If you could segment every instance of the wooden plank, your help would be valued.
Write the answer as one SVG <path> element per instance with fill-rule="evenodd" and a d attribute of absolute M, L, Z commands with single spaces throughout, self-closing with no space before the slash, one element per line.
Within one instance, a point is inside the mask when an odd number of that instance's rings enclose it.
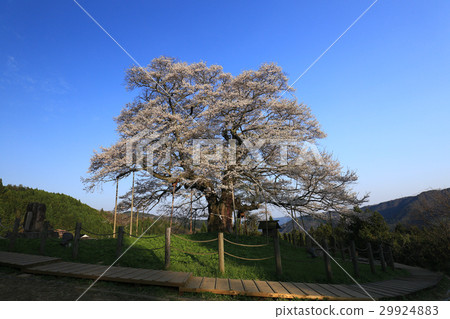
<path fill-rule="evenodd" d="M 326 289 L 325 289 L 317 284 L 311 283 L 305 283 L 305 285 L 306 285 L 318 292 L 323 296 L 326 297 L 340 297 L 335 294 L 331 292 Z"/>
<path fill-rule="evenodd" d="M 417 287 L 422 287 L 425 283 L 420 281 L 418 282 L 406 282 L 398 280 L 392 280 L 387 282 L 369 283 L 370 285 L 383 286 L 381 287 L 395 288 L 409 290 L 413 290 Z"/>
<path fill-rule="evenodd" d="M 255 279 L 255 283 L 258 289 L 261 293 L 266 294 L 269 296 L 273 296 L 274 295 L 274 291 L 269 284 L 265 281 L 256 281 Z"/>
<path fill-rule="evenodd" d="M 231 291 L 228 279 L 222 278 L 217 278 L 216 283 L 216 290 L 221 291 Z"/>
<path fill-rule="evenodd" d="M 173 277 L 174 279 L 174 277 L 176 273 L 171 271 L 164 271 L 162 274 L 162 276 L 160 276 L 156 279 L 153 280 L 163 283 L 164 282 L 170 282 Z"/>
<path fill-rule="evenodd" d="M 305 285 L 307 284 L 301 283 L 291 283 L 294 285 L 298 288 L 304 292 L 309 296 L 320 297 L 322 297 L 322 295 L 318 292 L 308 286 Z"/>
<path fill-rule="evenodd" d="M 153 283 L 156 284 L 160 284 L 166 286 L 172 286 L 179 287 L 183 285 L 184 285 L 187 280 L 191 275 L 190 273 L 177 272 L 165 271 L 161 277 L 153 279 Z"/>
<path fill-rule="evenodd" d="M 355 285 L 342 285 L 346 288 L 353 291 L 357 293 L 360 293 L 370 298 L 361 288 Z M 381 298 L 384 296 L 379 293 L 373 291 L 369 291 L 366 289 L 367 292 L 372 298 L 377 299 Z M 363 288 L 365 289 L 364 286 Z"/>
<path fill-rule="evenodd" d="M 170 283 L 172 285 L 179 286 L 183 285 L 188 281 L 191 276 L 192 278 L 192 273 L 191 273 L 178 272 L 174 274 L 174 276 L 166 283 Z"/>
<path fill-rule="evenodd" d="M 191 277 L 184 287 L 182 288 L 192 290 L 194 291 L 200 288 L 202 282 L 204 277 Z"/>
<path fill-rule="evenodd" d="M 317 285 L 327 290 L 331 293 L 340 298 L 347 299 L 353 299 L 353 296 L 342 291 L 343 290 L 336 289 L 333 285 L 327 284 L 319 284 Z"/>
<path fill-rule="evenodd" d="M 362 292 L 355 291 L 351 289 L 344 285 L 333 284 L 332 286 L 335 288 L 340 290 L 353 297 L 354 298 L 363 300 L 367 300 L 367 299 L 371 300 L 371 298 L 360 289 L 361 291 Z"/>
<path fill-rule="evenodd" d="M 400 294 L 393 292 L 391 292 L 377 288 L 364 285 L 362 285 L 365 290 L 370 294 L 376 294 L 380 297 L 377 298 L 386 297 L 392 297 L 397 296 Z M 357 287 L 356 285 L 355 287 Z"/>
<path fill-rule="evenodd" d="M 118 277 L 122 279 L 129 279 L 137 275 L 141 275 L 146 272 L 146 269 L 143 269 L 131 268 L 125 273 L 121 273 Z"/>
<path fill-rule="evenodd" d="M 92 269 L 86 272 L 86 275 L 91 276 L 103 276 L 104 274 L 104 273 L 108 268 L 107 266 L 103 266 L 96 269 Z"/>
<path fill-rule="evenodd" d="M 232 291 L 243 292 L 244 292 L 244 287 L 242 283 L 242 280 L 238 279 L 229 279 L 230 288 Z"/>
<path fill-rule="evenodd" d="M 268 285 L 270 285 L 270 286 L 275 293 L 279 295 L 290 295 L 289 291 L 286 290 L 279 282 L 271 281 L 267 281 Z"/>
<path fill-rule="evenodd" d="M 93 270 L 99 269 L 99 265 L 95 265 L 94 264 L 90 265 L 85 265 L 84 267 L 80 267 L 66 271 L 72 274 L 89 276 L 88 273 Z M 103 268 L 102 266 L 101 268 Z"/>
<path fill-rule="evenodd" d="M 244 288 L 244 292 L 247 293 L 258 293 L 259 291 L 254 281 L 252 280 L 242 280 L 242 283 Z"/>
<path fill-rule="evenodd" d="M 63 273 L 70 269 L 74 269 L 78 267 L 79 267 L 79 265 L 75 263 L 72 263 L 69 262 L 65 263 L 60 263 L 56 264 L 52 267 L 42 267 L 36 268 L 38 267 L 33 267 L 34 269 L 38 269 L 48 273 L 57 274 Z"/>
<path fill-rule="evenodd" d="M 123 275 L 128 273 L 129 272 L 129 268 L 127 267 L 112 267 L 104 276 L 103 278 L 108 279 L 106 278 L 116 279 Z"/>
<path fill-rule="evenodd" d="M 74 263 L 64 262 L 59 262 L 57 263 L 53 263 L 44 265 L 34 266 L 29 268 L 31 271 L 31 269 L 42 270 L 47 270 L 49 271 L 63 267 L 65 265 L 70 265 Z"/>
<path fill-rule="evenodd" d="M 144 280 L 152 277 L 153 276 L 154 276 L 160 272 L 161 272 L 160 270 L 156 270 L 146 269 L 146 271 L 140 274 L 137 274 L 131 278 L 133 279 L 140 280 Z"/>
<path fill-rule="evenodd" d="M 308 295 L 293 284 L 294 283 L 288 282 L 281 282 L 281 283 L 286 290 L 295 297 L 305 297 Z"/>
<path fill-rule="evenodd" d="M 405 287 L 401 287 L 397 285 L 393 285 L 389 283 L 384 282 L 382 283 L 370 283 L 364 284 L 367 286 L 374 287 L 390 291 L 397 292 L 404 292 L 406 293 L 411 291 L 415 291 L 416 290 L 411 288 Z"/>
<path fill-rule="evenodd" d="M 58 273 L 77 274 L 81 274 L 85 271 L 84 270 L 90 269 L 93 267 L 95 267 L 95 265 L 90 265 L 74 263 L 72 265 L 67 267 L 61 268 L 54 270 L 58 272 Z"/>
<path fill-rule="evenodd" d="M 215 282 L 216 282 L 215 278 L 213 278 L 205 277 L 203 280 L 202 285 L 201 283 L 200 289 L 205 290 L 210 290 L 215 289 Z"/>
<path fill-rule="evenodd" d="M 18 253 L 6 252 L 0 252 L 0 264 L 2 265 L 15 267 L 19 268 L 35 266 L 56 262 L 58 262 L 62 259 L 58 258 L 45 256 L 34 255 L 30 255 Z"/>
<path fill-rule="evenodd" d="M 104 276 L 109 277 L 111 276 L 112 277 L 121 272 L 124 272 L 126 268 L 124 267 L 113 266 L 108 269 Z"/>
<path fill-rule="evenodd" d="M 162 276 L 164 275 L 164 271 L 160 270 L 148 274 L 148 276 L 143 277 L 145 278 L 139 278 L 142 280 L 146 282 L 152 282 L 158 279 Z"/>

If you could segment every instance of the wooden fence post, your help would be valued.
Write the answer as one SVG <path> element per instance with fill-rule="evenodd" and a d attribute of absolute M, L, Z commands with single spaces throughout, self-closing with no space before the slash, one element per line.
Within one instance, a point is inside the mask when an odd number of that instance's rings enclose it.
<path fill-rule="evenodd" d="M 119 226 L 118 228 L 116 252 L 116 258 L 119 258 L 122 253 L 123 249 L 124 228 L 124 227 L 125 226 Z"/>
<path fill-rule="evenodd" d="M 21 219 L 19 217 L 15 219 L 13 231 L 10 235 L 9 250 L 10 251 L 14 251 L 15 249 L 15 245 L 16 239 L 18 235 L 18 233 L 20 222 Z"/>
<path fill-rule="evenodd" d="M 383 272 L 386 272 L 387 268 L 386 270 L 386 262 L 384 257 L 384 253 L 382 244 L 380 244 L 379 247 L 379 251 L 380 261 Z"/>
<path fill-rule="evenodd" d="M 281 277 L 282 275 L 282 269 L 281 256 L 279 240 L 278 232 L 276 229 L 273 234 L 274 248 L 275 259 L 276 265 L 276 273 L 278 277 Z"/>
<path fill-rule="evenodd" d="M 374 259 L 372 249 L 370 242 L 367 243 L 367 247 L 368 257 L 371 271 L 374 275 L 376 273 Z"/>
<path fill-rule="evenodd" d="M 81 235 L 81 223 L 77 222 L 76 225 L 75 231 L 75 235 L 73 241 L 73 247 L 72 254 L 72 258 L 75 259 L 78 257 L 79 243 L 79 242 Z"/>
<path fill-rule="evenodd" d="M 324 248 L 323 252 L 323 256 L 325 265 L 325 269 L 327 277 L 328 282 L 332 282 L 332 273 L 330 260 L 327 241 L 325 240 L 323 243 L 323 248 Z"/>
<path fill-rule="evenodd" d="M 168 227 L 165 232 L 165 269 L 169 269 L 170 265 L 170 248 L 171 242 L 170 244 L 171 236 L 171 229 L 172 228 Z"/>
<path fill-rule="evenodd" d="M 218 252 L 219 266 L 219 270 L 221 274 L 225 273 L 225 269 L 224 252 L 224 239 L 223 234 L 224 233 L 220 232 L 218 234 Z"/>
<path fill-rule="evenodd" d="M 39 250 L 41 255 L 45 255 L 45 248 L 46 242 L 48 235 L 49 222 L 48 221 L 44 221 L 43 225 L 43 229 L 41 230 L 40 239 L 40 250 Z"/>
<path fill-rule="evenodd" d="M 394 261 L 391 247 L 388 244 L 387 247 L 387 252 L 388 260 L 387 262 L 390 268 L 395 269 Z"/>
<path fill-rule="evenodd" d="M 355 242 L 353 241 L 351 241 L 351 255 L 354 271 L 355 277 L 359 277 L 359 270 L 356 253 Z"/>
<path fill-rule="evenodd" d="M 338 252 L 337 241 L 335 237 L 334 236 L 332 237 L 333 243 L 333 253 L 334 257 L 336 257 Z"/>

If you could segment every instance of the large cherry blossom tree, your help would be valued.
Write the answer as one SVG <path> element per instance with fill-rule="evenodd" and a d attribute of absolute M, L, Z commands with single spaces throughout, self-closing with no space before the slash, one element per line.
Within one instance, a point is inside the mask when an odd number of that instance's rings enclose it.
<path fill-rule="evenodd" d="M 231 231 L 234 209 L 244 211 L 255 209 L 265 203 L 308 213 L 329 210 L 339 211 L 362 202 L 366 197 L 360 198 L 348 187 L 358 179 L 353 171 L 343 170 L 338 162 L 329 154 L 316 148 L 316 142 L 325 136 L 309 108 L 294 98 L 286 76 L 280 67 L 273 63 L 261 65 L 257 70 L 244 71 L 236 76 L 224 72 L 221 66 L 202 63 L 187 64 L 168 57 L 155 58 L 147 67 L 131 67 L 126 74 L 127 89 L 139 92 L 134 101 L 126 105 L 116 119 L 119 138 L 117 143 L 93 154 L 88 176 L 84 181 L 91 190 L 100 184 L 127 176 L 134 171 L 139 171 L 135 193 L 141 206 L 150 207 L 167 199 L 173 193 L 178 194 L 192 190 L 199 195 L 196 199 L 205 203 L 207 208 L 209 231 Z"/>

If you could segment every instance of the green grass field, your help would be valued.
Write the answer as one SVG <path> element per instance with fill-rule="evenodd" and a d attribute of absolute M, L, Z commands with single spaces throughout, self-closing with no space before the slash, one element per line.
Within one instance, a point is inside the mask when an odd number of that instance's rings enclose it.
<path fill-rule="evenodd" d="M 308 255 L 303 247 L 295 247 L 284 241 L 280 241 L 283 271 L 283 276 L 277 279 L 274 258 L 263 261 L 247 261 L 225 256 L 225 273 L 221 274 L 218 270 L 218 255 L 191 255 L 180 252 L 179 250 L 197 253 L 212 253 L 217 252 L 217 241 L 206 243 L 195 243 L 172 236 L 171 266 L 169 270 L 191 272 L 196 276 L 221 277 L 225 278 L 287 281 L 327 283 L 323 258 L 313 259 Z M 115 264 L 120 266 L 155 269 L 164 269 L 164 236 L 140 240 Z M 116 239 L 93 239 L 80 241 L 79 255 L 76 261 L 84 263 L 102 264 L 109 265 L 115 261 Z M 273 241 L 269 240 L 268 245 L 264 247 L 251 248 L 238 246 L 225 242 L 225 251 L 234 255 L 249 258 L 260 258 L 274 256 Z M 377 267 L 377 274 L 371 274 L 369 264 L 360 264 L 360 277 L 357 282 L 379 281 L 408 274 L 402 270 L 382 272 L 381 267 Z M 63 247 L 59 244 L 59 240 L 47 240 L 46 255 L 50 256 L 59 257 L 66 261 L 72 261 L 72 249 Z M 39 240 L 18 238 L 16 244 L 16 251 L 25 253 L 38 254 L 39 248 Z M 237 240 L 234 235 L 225 234 L 225 239 L 246 244 L 267 244 L 267 238 L 262 236 L 240 236 Z M 336 263 L 332 262 L 333 283 L 354 283 Z M 193 240 L 205 240 L 217 238 L 217 234 L 201 233 L 191 235 L 178 235 L 183 238 Z M 351 262 L 344 262 L 339 258 L 335 259 L 349 274 L 353 275 L 353 270 Z M 124 250 L 132 244 L 136 239 L 126 237 L 124 241 Z M 8 240 L 0 239 L 0 250 L 6 250 L 8 246 Z M 146 250 L 163 247 L 157 250 Z"/>

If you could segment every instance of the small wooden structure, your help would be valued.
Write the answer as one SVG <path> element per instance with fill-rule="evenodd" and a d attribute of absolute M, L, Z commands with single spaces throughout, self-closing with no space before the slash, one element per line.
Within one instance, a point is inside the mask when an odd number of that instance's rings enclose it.
<path fill-rule="evenodd" d="M 270 220 L 268 221 L 259 221 L 258 229 L 261 229 L 263 233 L 263 235 L 267 235 L 272 236 L 277 234 L 278 229 L 280 229 L 281 228 L 279 224 L 278 225 L 278 220 Z"/>

